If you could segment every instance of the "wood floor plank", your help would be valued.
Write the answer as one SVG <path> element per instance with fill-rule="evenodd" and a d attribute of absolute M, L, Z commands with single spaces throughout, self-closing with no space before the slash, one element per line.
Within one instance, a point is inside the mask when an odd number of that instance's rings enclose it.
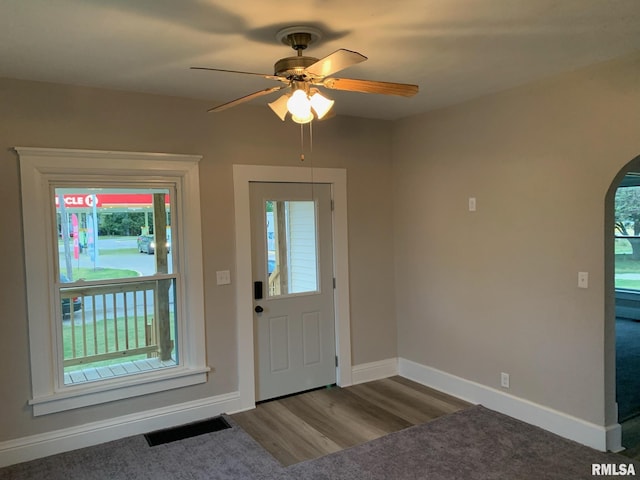
<path fill-rule="evenodd" d="M 326 435 L 344 448 L 359 444 L 407 427 L 411 424 L 368 401 L 356 397 L 348 389 L 333 388 L 314 391 L 304 395 L 290 397 L 283 400 L 284 405 L 319 431 Z"/>
<path fill-rule="evenodd" d="M 255 409 L 232 415 L 232 419 L 277 459 L 283 465 L 287 466 L 298 462 L 315 458 L 380 437 L 389 433 L 468 407 L 468 403 L 401 377 L 392 377 L 345 388 L 335 387 L 316 390 L 261 403 Z"/>
<path fill-rule="evenodd" d="M 435 407 L 429 403 L 424 403 L 420 404 L 418 400 L 396 396 L 393 390 L 385 387 L 382 383 L 374 386 L 364 385 L 358 385 L 351 387 L 352 393 L 365 399 L 369 399 L 380 405 L 381 407 L 391 411 L 396 411 L 396 414 L 412 425 L 423 423 L 443 414 L 442 409 Z"/>
<path fill-rule="evenodd" d="M 461 409 L 470 407 L 472 404 L 464 400 L 426 386 L 400 376 L 394 376 L 387 379 L 410 387 L 411 388 L 425 393 L 427 396 L 442 400 L 448 404 L 455 406 Z"/>
<path fill-rule="evenodd" d="M 260 405 L 254 410 L 233 415 L 234 420 L 281 463 L 286 466 L 341 450 L 343 447 L 339 445 L 294 414 L 280 402 L 267 402 Z"/>
<path fill-rule="evenodd" d="M 385 409 L 392 411 L 412 425 L 423 423 L 448 413 L 454 413 L 459 407 L 439 398 L 429 395 L 410 386 L 387 379 L 372 382 L 353 386 L 348 388 L 352 393 L 375 402 Z"/>

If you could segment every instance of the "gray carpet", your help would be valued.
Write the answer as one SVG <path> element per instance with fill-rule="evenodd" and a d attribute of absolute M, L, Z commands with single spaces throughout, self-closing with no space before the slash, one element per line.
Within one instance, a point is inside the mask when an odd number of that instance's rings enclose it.
<path fill-rule="evenodd" d="M 358 446 L 323 457 L 287 467 L 282 466 L 229 418 L 233 428 L 150 448 L 142 435 L 0 469 L 0 479 L 94 480 L 151 479 L 218 479 L 222 480 L 251 479 L 383 479 L 387 480 L 420 479 L 474 480 L 501 479 L 556 479 L 560 480 L 591 479 L 591 463 L 629 463 L 630 459 L 614 454 L 598 452 L 480 406 L 475 406 L 421 425 L 415 426 Z M 640 475 L 640 463 L 634 462 L 636 473 Z"/>
<path fill-rule="evenodd" d="M 131 437 L 0 469 L 0 479 L 51 480 L 148 480 L 242 479 L 267 479 L 280 478 L 276 474 L 284 470 L 279 463 L 229 418 L 225 417 L 234 428 L 228 429 L 157 446 L 150 447 L 143 435 Z M 291 478 L 284 475 L 285 480 Z"/>
<path fill-rule="evenodd" d="M 599 452 L 480 406 L 475 406 L 421 425 L 415 426 L 350 449 L 289 467 L 289 471 L 298 479 L 377 479 L 484 480 L 490 479 L 553 480 L 593 479 L 591 468 L 592 463 L 629 463 L 630 459 L 616 454 Z M 640 462 L 634 462 L 636 473 L 640 474 Z"/>

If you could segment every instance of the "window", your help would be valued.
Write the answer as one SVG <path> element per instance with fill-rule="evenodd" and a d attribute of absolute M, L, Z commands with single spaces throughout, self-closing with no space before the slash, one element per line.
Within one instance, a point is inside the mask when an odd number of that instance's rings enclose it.
<path fill-rule="evenodd" d="M 205 360 L 198 166 L 199 156 L 24 148 L 19 147 L 21 170 L 33 397 L 31 402 L 35 416 L 204 382 L 208 369 Z"/>
<path fill-rule="evenodd" d="M 638 174 L 628 174 L 624 179 L 621 185 L 616 191 L 615 200 L 615 289 L 632 290 L 640 290 L 640 188 Z"/>
<path fill-rule="evenodd" d="M 148 188 L 138 187 L 120 188 L 106 187 L 100 182 L 81 186 L 59 185 L 55 181 L 53 187 L 56 209 L 57 251 L 53 282 L 60 301 L 59 316 L 56 320 L 61 340 L 64 385 L 79 384 L 171 367 L 179 364 L 176 346 L 177 305 L 175 293 L 179 278 L 173 266 L 175 258 L 171 252 L 171 203 L 175 198 L 174 186 Z"/>

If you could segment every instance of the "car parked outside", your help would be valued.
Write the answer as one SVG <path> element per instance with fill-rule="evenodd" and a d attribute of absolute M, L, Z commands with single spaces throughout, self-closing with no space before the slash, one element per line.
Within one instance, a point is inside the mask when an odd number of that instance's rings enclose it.
<path fill-rule="evenodd" d="M 68 298 L 64 298 L 61 300 L 61 304 L 63 316 L 68 316 L 71 312 L 71 300 Z M 73 312 L 79 311 L 82 307 L 82 303 L 79 297 L 75 297 L 72 299 L 73 303 Z M 70 283 L 69 279 L 64 274 L 60 274 L 60 283 Z"/>
<path fill-rule="evenodd" d="M 150 235 L 142 235 L 137 238 L 137 245 L 139 253 L 146 253 L 150 255 L 155 253 L 156 246 L 154 236 Z M 169 240 L 166 244 L 167 250 L 169 253 L 171 245 Z"/>

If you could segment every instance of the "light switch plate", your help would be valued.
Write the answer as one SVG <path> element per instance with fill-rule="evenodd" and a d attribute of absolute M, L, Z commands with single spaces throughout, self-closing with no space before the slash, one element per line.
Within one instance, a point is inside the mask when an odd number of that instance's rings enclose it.
<path fill-rule="evenodd" d="M 231 284 L 230 271 L 228 270 L 224 270 L 226 271 L 217 271 L 216 273 L 217 285 L 226 285 Z"/>

